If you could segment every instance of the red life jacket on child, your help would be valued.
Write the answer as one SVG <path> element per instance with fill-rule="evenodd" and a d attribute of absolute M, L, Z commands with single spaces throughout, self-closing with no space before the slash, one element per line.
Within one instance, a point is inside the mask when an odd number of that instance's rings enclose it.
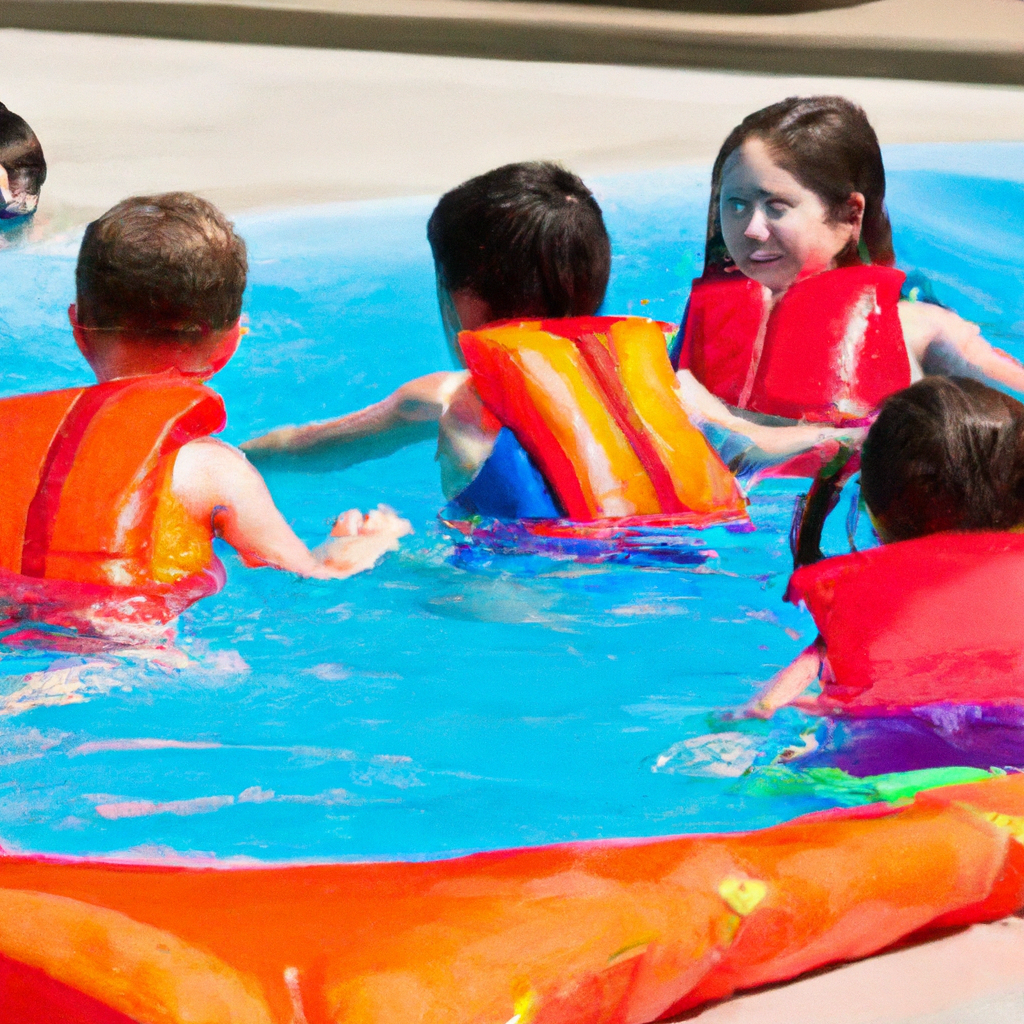
<path fill-rule="evenodd" d="M 198 529 L 171 493 L 171 476 L 177 451 L 188 442 L 223 429 L 226 417 L 222 400 L 214 391 L 174 373 L 117 380 L 86 387 L 0 399 L 0 562 L 0 612 L 11 618 L 37 620 L 91 631 L 98 620 L 118 620 L 146 624 L 167 622 L 195 600 L 219 590 L 224 581 L 223 568 L 213 554 L 211 531 Z"/>
<path fill-rule="evenodd" d="M 900 290 L 905 274 L 894 269 L 876 266 L 853 266 L 823 272 L 793 284 L 770 310 L 766 288 L 738 272 L 694 280 L 685 322 L 679 367 L 688 369 L 707 389 L 733 407 L 786 418 L 838 424 L 864 419 L 889 395 L 910 384 L 910 366 L 898 314 Z"/>
<path fill-rule="evenodd" d="M 694 513 L 745 519 L 745 501 L 734 479 L 698 429 L 691 423 L 678 396 L 661 324 L 639 317 L 588 317 L 545 320 L 517 320 L 460 333 L 459 343 L 474 384 L 487 408 L 503 426 L 509 427 L 536 464 L 570 518 L 583 521 L 623 517 Z"/>
<path fill-rule="evenodd" d="M 829 559 L 798 569 L 791 578 L 787 599 L 807 605 L 827 646 L 828 671 L 823 674 L 823 701 L 852 714 L 881 714 L 931 703 L 1002 704 L 1024 703 L 1024 535 L 1000 532 L 942 533 Z"/>

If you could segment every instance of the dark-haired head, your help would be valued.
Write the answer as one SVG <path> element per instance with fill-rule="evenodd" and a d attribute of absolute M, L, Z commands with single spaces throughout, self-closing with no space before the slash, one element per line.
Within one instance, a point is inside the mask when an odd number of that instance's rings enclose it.
<path fill-rule="evenodd" d="M 46 164 L 41 146 L 35 134 L 25 120 L 0 103 L 0 166 L 4 170 L 7 181 L 6 190 L 10 195 L 0 198 L 0 219 L 26 216 L 34 212 L 37 206 L 41 188 L 46 178 Z"/>
<path fill-rule="evenodd" d="M 884 540 L 903 540 L 943 531 L 1009 530 L 1024 525 L 1024 404 L 973 379 L 931 376 L 888 398 L 869 432 L 862 451 L 861 484 L 863 497 Z"/>
<path fill-rule="evenodd" d="M 247 274 L 246 245 L 217 207 L 190 193 L 178 193 L 125 199 L 87 227 L 81 244 L 76 271 L 78 324 L 86 330 L 120 332 L 144 338 L 200 338 L 233 325 L 239 319 Z"/>
<path fill-rule="evenodd" d="M 722 179 L 727 160 L 749 140 L 761 140 L 776 163 L 821 200 L 827 215 L 837 221 L 845 217 L 851 195 L 858 194 L 865 198 L 859 243 L 853 241 L 834 259 L 837 267 L 860 263 L 862 251 L 872 263 L 889 266 L 895 262 L 890 224 L 884 203 L 885 174 L 877 137 L 861 107 L 839 96 L 804 97 L 791 97 L 748 115 L 727 137 L 714 164 L 708 219 L 704 274 L 723 272 L 732 262 L 723 237 L 721 218 Z"/>
<path fill-rule="evenodd" d="M 581 316 L 595 313 L 603 300 L 610 273 L 610 243 L 599 205 L 579 177 L 552 163 L 519 163 L 506 165 L 469 180 L 442 196 L 430 218 L 427 230 L 441 289 L 452 295 L 466 291 L 485 304 L 492 319 Z"/>

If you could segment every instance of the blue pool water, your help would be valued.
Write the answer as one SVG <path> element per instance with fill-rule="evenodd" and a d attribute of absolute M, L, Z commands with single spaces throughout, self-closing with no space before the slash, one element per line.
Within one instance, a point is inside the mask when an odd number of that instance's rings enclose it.
<path fill-rule="evenodd" d="M 727 830 L 765 825 L 826 805 L 824 797 L 769 794 L 738 774 L 798 738 L 803 720 L 789 712 L 770 726 L 724 722 L 717 713 L 741 702 L 813 636 L 808 615 L 781 602 L 790 563 L 786 536 L 798 483 L 774 484 L 754 492 L 755 533 L 708 532 L 704 540 L 717 554 L 702 571 L 491 557 L 458 562 L 435 517 L 442 500 L 429 443 L 379 461 L 319 475 L 268 471 L 275 498 L 302 537 L 315 544 L 341 509 L 387 501 L 412 520 L 417 534 L 375 572 L 344 582 L 314 582 L 244 568 L 228 553 L 229 587 L 183 616 L 179 640 L 193 664 L 177 669 L 119 661 L 85 670 L 66 660 L 40 682 L 54 656 L 31 651 L 0 657 L 0 842 L 38 851 L 296 859 L 408 857 L 580 838 Z M 250 333 L 238 357 L 216 380 L 231 413 L 226 438 L 235 442 L 281 423 L 335 415 L 377 399 L 409 377 L 447 367 L 424 228 L 431 199 L 313 208 L 239 218 L 251 253 Z M 990 338 L 1024 357 L 1024 146 L 897 147 L 888 153 L 890 204 L 901 267 L 926 271 L 939 298 L 981 324 Z M 606 310 L 678 320 L 700 262 L 709 174 L 687 167 L 596 181 L 617 252 Z M 0 254 L 1 393 L 84 384 L 89 377 L 65 327 L 77 238 Z M 826 538 L 832 551 L 846 545 L 840 516 Z"/>

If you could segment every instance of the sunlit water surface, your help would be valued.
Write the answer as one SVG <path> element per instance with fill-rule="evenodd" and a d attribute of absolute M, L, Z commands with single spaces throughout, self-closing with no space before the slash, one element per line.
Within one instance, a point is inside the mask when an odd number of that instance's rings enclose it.
<path fill-rule="evenodd" d="M 387 502 L 413 521 L 417 534 L 375 571 L 346 582 L 311 582 L 268 570 L 247 570 L 227 551 L 228 588 L 182 617 L 178 641 L 192 665 L 173 669 L 121 660 L 89 669 L 38 651 L 0 657 L 0 839 L 11 846 L 49 852 L 310 860 L 415 857 L 582 838 L 729 830 L 767 825 L 826 804 L 822 796 L 769 793 L 740 774 L 800 737 L 801 716 L 788 712 L 771 726 L 723 722 L 718 713 L 744 701 L 814 635 L 808 615 L 782 602 L 790 562 L 787 537 L 797 484 L 768 485 L 753 493 L 754 534 L 710 530 L 703 539 L 716 554 L 701 571 L 669 566 L 640 568 L 497 556 L 458 560 L 435 516 L 442 502 L 431 445 L 422 443 L 385 460 L 324 474 L 267 473 L 278 504 L 303 538 L 316 544 L 341 509 Z M 440 331 L 425 225 L 431 199 L 305 208 L 239 218 L 252 258 L 246 309 L 252 329 L 236 359 L 214 382 L 229 405 L 228 440 L 237 442 L 274 425 L 334 415 L 379 399 L 407 378 L 449 366 Z M 898 147 L 888 152 L 889 197 L 901 267 L 926 272 L 937 295 L 1018 356 L 1024 355 L 1024 146 Z M 596 180 L 617 254 L 605 310 L 677 321 L 700 265 L 709 174 L 684 168 Z M 90 379 L 66 329 L 77 237 L 0 253 L 0 336 L 4 351 L 1 393 L 79 385 Z M 847 548 L 842 514 L 829 526 L 829 550 Z"/>

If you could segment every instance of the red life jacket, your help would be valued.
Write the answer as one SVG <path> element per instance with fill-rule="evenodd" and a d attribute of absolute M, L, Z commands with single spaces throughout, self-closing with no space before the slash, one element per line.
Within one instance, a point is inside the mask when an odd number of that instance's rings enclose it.
<path fill-rule="evenodd" d="M 745 518 L 745 501 L 731 473 L 688 417 L 677 393 L 677 383 L 668 358 L 663 325 L 641 317 L 589 317 L 545 320 L 515 320 L 460 333 L 459 344 L 479 396 L 501 424 L 508 427 L 533 458 L 571 519 L 582 520 L 687 513 L 712 514 L 728 519 Z"/>
<path fill-rule="evenodd" d="M 999 532 L 942 533 L 826 560 L 799 569 L 792 577 L 786 599 L 805 603 L 826 643 L 828 669 L 823 676 L 823 701 L 852 714 L 879 714 L 931 703 L 1004 704 L 1024 703 L 1024 535 Z"/>
<path fill-rule="evenodd" d="M 213 554 L 210 531 L 199 530 L 170 493 L 171 476 L 177 451 L 186 443 L 224 428 L 224 403 L 214 391 L 174 373 L 112 381 L 88 387 L 0 399 L 0 509 L 0 611 L 11 618 L 37 620 L 90 631 L 98 620 L 108 619 L 142 623 L 165 623 L 198 598 L 218 591 L 224 582 L 223 568 Z"/>
<path fill-rule="evenodd" d="M 738 272 L 694 280 L 685 324 L 679 367 L 688 369 L 707 389 L 733 407 L 789 418 L 838 424 L 865 418 L 888 396 L 910 384 L 910 367 L 898 314 L 900 289 L 905 275 L 895 269 L 876 266 L 853 266 L 824 272 L 793 284 L 769 310 L 768 293 L 760 284 Z"/>

